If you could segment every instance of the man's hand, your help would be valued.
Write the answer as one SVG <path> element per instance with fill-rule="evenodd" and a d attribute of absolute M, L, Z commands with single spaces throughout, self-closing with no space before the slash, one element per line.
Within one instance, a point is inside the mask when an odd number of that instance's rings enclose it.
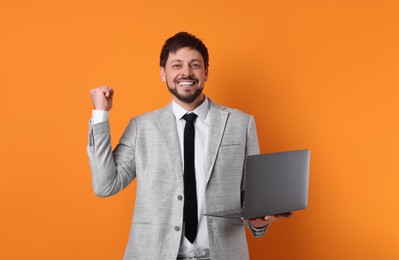
<path fill-rule="evenodd" d="M 257 228 L 262 228 L 276 220 L 282 218 L 287 218 L 292 217 L 293 214 L 290 212 L 286 212 L 288 213 L 284 213 L 276 215 L 269 215 L 262 218 L 250 219 L 249 221 L 252 227 Z"/>
<path fill-rule="evenodd" d="M 109 87 L 105 86 L 101 86 L 101 87 L 93 89 L 90 90 L 90 93 L 93 104 L 95 110 L 101 110 L 110 111 L 112 107 L 112 100 L 114 93 L 113 89 Z"/>

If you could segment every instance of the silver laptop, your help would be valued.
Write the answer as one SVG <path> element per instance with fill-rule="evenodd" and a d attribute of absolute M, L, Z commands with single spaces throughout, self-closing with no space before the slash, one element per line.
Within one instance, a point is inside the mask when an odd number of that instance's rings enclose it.
<path fill-rule="evenodd" d="M 308 204 L 308 185 L 309 175 L 310 149 L 275 153 L 247 156 L 245 188 L 245 207 L 241 208 L 218 212 L 207 213 L 203 215 L 217 217 L 232 218 L 251 219 L 268 215 L 280 214 L 307 208 Z"/>

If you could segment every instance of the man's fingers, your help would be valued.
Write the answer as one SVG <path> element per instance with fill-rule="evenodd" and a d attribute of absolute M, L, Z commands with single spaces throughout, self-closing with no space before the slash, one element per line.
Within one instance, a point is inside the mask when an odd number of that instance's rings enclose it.
<path fill-rule="evenodd" d="M 97 88 L 108 98 L 112 97 L 114 92 L 113 89 L 107 86 L 104 86 Z"/>
<path fill-rule="evenodd" d="M 107 86 L 101 86 L 101 87 L 90 89 L 90 94 L 100 93 L 104 93 L 104 94 L 108 92 L 113 92 L 113 89 Z"/>
<path fill-rule="evenodd" d="M 103 95 L 107 98 L 109 98 L 113 97 L 114 93 L 114 90 L 111 88 L 107 86 L 103 86 L 93 89 L 91 89 L 90 92 L 91 96 L 102 95 Z"/>
<path fill-rule="evenodd" d="M 273 215 L 267 215 L 269 216 L 265 216 L 264 219 L 266 221 L 271 222 L 277 219 L 277 217 Z"/>
<path fill-rule="evenodd" d="M 293 216 L 293 213 L 291 212 L 287 212 L 285 213 L 279 214 L 279 216 L 284 217 L 285 217 L 289 218 Z"/>
<path fill-rule="evenodd" d="M 90 90 L 90 94 L 92 99 L 93 105 L 95 110 L 104 110 L 109 111 L 112 107 L 112 98 L 114 94 L 114 90 L 111 88 L 107 86 L 100 86 L 102 87 L 95 88 Z"/>
<path fill-rule="evenodd" d="M 277 219 L 282 217 L 289 218 L 293 216 L 293 213 L 291 212 L 285 212 L 287 213 L 283 213 L 275 215 L 269 215 L 264 217 L 264 220 L 269 221 L 275 221 Z"/>
<path fill-rule="evenodd" d="M 111 90 L 108 92 L 107 91 L 106 97 L 109 98 L 113 97 L 114 93 L 113 89 L 109 89 Z"/>

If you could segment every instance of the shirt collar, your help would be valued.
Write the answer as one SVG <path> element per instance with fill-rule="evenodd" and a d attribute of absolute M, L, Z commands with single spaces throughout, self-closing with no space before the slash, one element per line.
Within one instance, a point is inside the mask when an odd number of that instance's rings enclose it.
<path fill-rule="evenodd" d="M 204 102 L 194 110 L 192 111 L 187 111 L 176 103 L 173 99 L 172 102 L 172 106 L 173 112 L 177 120 L 180 120 L 186 113 L 191 112 L 197 114 L 198 118 L 200 118 L 203 120 L 205 120 L 208 114 L 209 108 L 209 101 L 207 97 L 206 96 Z"/>

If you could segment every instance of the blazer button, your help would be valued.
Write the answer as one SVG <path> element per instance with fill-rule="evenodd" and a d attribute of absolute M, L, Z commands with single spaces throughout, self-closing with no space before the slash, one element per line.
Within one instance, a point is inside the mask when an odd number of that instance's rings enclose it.
<path fill-rule="evenodd" d="M 182 195 L 178 195 L 177 198 L 177 199 L 181 201 L 183 198 L 183 196 Z"/>
<path fill-rule="evenodd" d="M 176 226 L 174 227 L 175 231 L 180 231 L 180 227 L 178 226 Z"/>

